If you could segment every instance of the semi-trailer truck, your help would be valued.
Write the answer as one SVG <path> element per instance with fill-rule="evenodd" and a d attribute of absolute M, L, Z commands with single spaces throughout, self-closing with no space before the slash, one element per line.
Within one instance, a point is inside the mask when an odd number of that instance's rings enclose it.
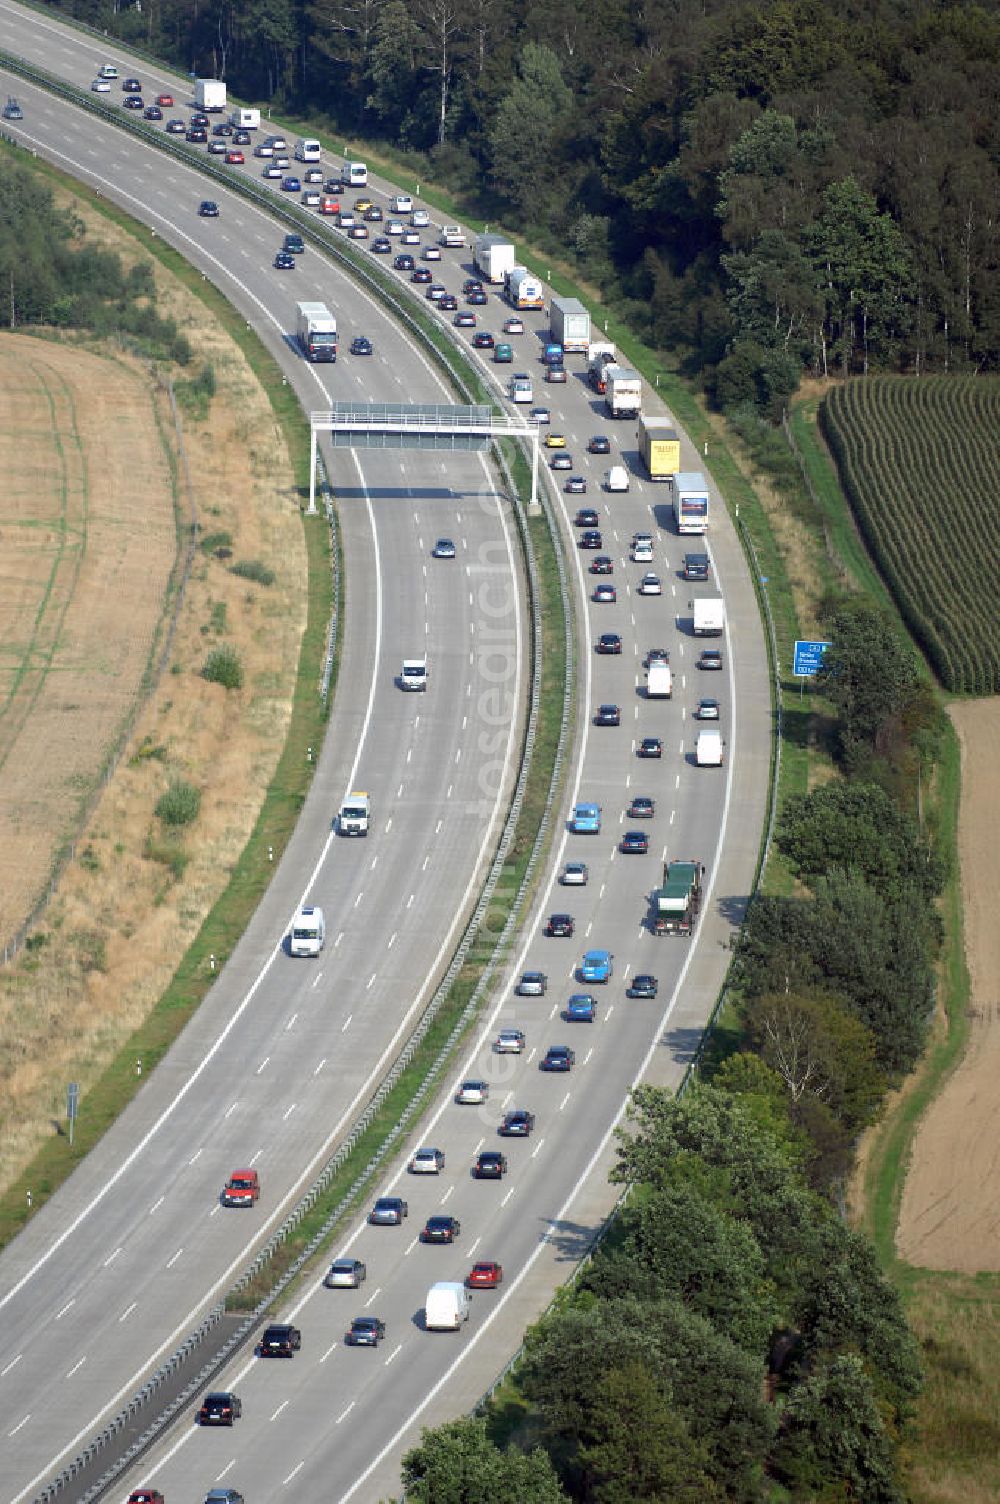
<path fill-rule="evenodd" d="M 298 302 L 297 307 L 297 337 L 304 354 L 310 362 L 335 362 L 337 357 L 337 322 L 325 304 L 317 302 Z"/>
<path fill-rule="evenodd" d="M 545 305 L 542 282 L 523 266 L 515 265 L 505 276 L 505 292 L 510 305 L 518 309 L 541 309 Z"/>
<path fill-rule="evenodd" d="M 699 472 L 678 472 L 673 476 L 672 489 L 674 520 L 679 534 L 703 534 L 707 531 L 709 516 L 709 495 L 704 476 Z"/>
<path fill-rule="evenodd" d="M 640 456 L 648 471 L 651 481 L 669 481 L 680 469 L 680 441 L 675 429 L 665 418 L 640 416 L 637 437 Z"/>
<path fill-rule="evenodd" d="M 578 299 L 571 298 L 553 297 L 550 304 L 550 336 L 552 341 L 561 345 L 566 354 L 587 353 L 590 344 L 591 328 L 590 314 Z"/>
<path fill-rule="evenodd" d="M 474 265 L 486 280 L 492 284 L 502 285 L 508 272 L 512 270 L 516 263 L 516 253 L 514 245 L 502 236 L 494 234 L 485 234 L 477 237 L 474 243 L 473 254 Z"/>

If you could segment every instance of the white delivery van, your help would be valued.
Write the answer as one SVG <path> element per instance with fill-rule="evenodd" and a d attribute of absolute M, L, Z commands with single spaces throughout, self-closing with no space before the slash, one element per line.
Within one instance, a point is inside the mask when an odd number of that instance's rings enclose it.
<path fill-rule="evenodd" d="M 321 158 L 321 146 L 319 140 L 312 138 L 299 138 L 296 143 L 294 155 L 297 160 L 304 163 L 318 163 Z"/>
<path fill-rule="evenodd" d="M 399 678 L 400 687 L 405 691 L 426 691 L 428 679 L 426 658 L 402 660 L 402 669 Z"/>
<path fill-rule="evenodd" d="M 604 482 L 605 489 L 610 492 L 629 492 L 629 477 L 627 469 L 623 466 L 613 466 L 605 473 Z"/>
<path fill-rule="evenodd" d="M 348 188 L 367 187 L 368 181 L 368 171 L 365 163 L 351 160 L 345 160 L 342 173 L 342 184 Z"/>
<path fill-rule="evenodd" d="M 690 603 L 692 613 L 693 631 L 695 636 L 721 636 L 725 627 L 725 616 L 724 603 L 721 598 L 699 598 Z"/>
<path fill-rule="evenodd" d="M 469 1294 L 464 1285 L 458 1282 L 443 1281 L 433 1284 L 427 1294 L 425 1306 L 425 1329 L 430 1331 L 441 1330 L 458 1330 L 469 1317 L 470 1305 Z"/>
<path fill-rule="evenodd" d="M 318 956 L 325 942 L 325 922 L 322 908 L 312 905 L 304 905 L 297 911 L 291 926 L 289 947 L 291 956 Z"/>
<path fill-rule="evenodd" d="M 700 730 L 697 736 L 696 743 L 696 763 L 698 767 L 723 766 L 723 744 L 721 732 L 717 730 Z"/>
<path fill-rule="evenodd" d="M 100 65 L 97 75 L 100 79 L 110 80 L 117 80 L 118 76 L 118 71 L 117 67 L 108 63 Z"/>
<path fill-rule="evenodd" d="M 647 672 L 646 691 L 646 698 L 672 698 L 672 675 L 669 663 L 662 661 L 656 661 L 651 663 Z"/>
<path fill-rule="evenodd" d="M 353 791 L 342 803 L 338 817 L 338 833 L 343 836 L 368 836 L 371 811 L 369 795 L 362 791 Z"/>
<path fill-rule="evenodd" d="M 389 201 L 389 211 L 393 214 L 410 214 L 413 210 L 413 202 L 412 197 L 408 194 L 398 194 L 391 197 Z"/>

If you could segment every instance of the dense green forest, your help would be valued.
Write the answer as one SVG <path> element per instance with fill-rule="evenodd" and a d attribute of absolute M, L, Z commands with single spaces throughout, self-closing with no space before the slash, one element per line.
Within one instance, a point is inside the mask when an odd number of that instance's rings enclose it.
<path fill-rule="evenodd" d="M 299 112 L 334 129 L 399 146 L 491 223 L 528 231 L 537 244 L 564 255 L 655 347 L 671 351 L 727 408 L 749 401 L 776 413 L 803 373 L 996 369 L 1000 355 L 1000 11 L 996 5 L 909 0 L 648 0 L 643 5 L 577 0 L 464 0 L 153 0 L 133 10 L 105 0 L 66 0 L 65 10 L 171 58 L 180 68 L 225 77 L 237 95 Z"/>

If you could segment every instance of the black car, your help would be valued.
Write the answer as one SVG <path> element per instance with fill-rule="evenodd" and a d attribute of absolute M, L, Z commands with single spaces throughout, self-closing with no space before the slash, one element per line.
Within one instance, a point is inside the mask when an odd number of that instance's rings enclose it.
<path fill-rule="evenodd" d="M 545 927 L 545 934 L 550 937 L 570 938 L 574 935 L 575 923 L 571 915 L 563 913 L 553 913 L 549 918 Z"/>
<path fill-rule="evenodd" d="M 290 1357 L 301 1348 L 301 1333 L 297 1327 L 287 1324 L 272 1324 L 266 1328 L 261 1339 L 259 1350 L 261 1357 Z"/>
<path fill-rule="evenodd" d="M 592 508 L 581 508 L 577 511 L 574 521 L 575 526 L 588 529 L 597 528 L 599 524 L 599 519 L 597 511 Z"/>
<path fill-rule="evenodd" d="M 593 528 L 586 528 L 581 533 L 579 537 L 579 547 L 583 549 L 600 550 L 603 546 L 603 541 L 601 532 L 597 529 Z"/>
<path fill-rule="evenodd" d="M 454 312 L 458 309 L 458 303 L 457 299 L 453 294 L 446 293 L 437 300 L 439 308 L 443 311 Z"/>
<path fill-rule="evenodd" d="M 287 233 L 284 238 L 282 248 L 286 252 L 295 255 L 299 255 L 304 253 L 306 248 L 303 238 L 300 234 L 294 233 Z"/>
<path fill-rule="evenodd" d="M 599 636 L 594 648 L 598 654 L 620 655 L 622 651 L 622 639 L 618 633 L 604 633 Z"/>
<path fill-rule="evenodd" d="M 463 294 L 468 295 L 470 292 L 483 290 L 483 285 L 480 280 L 473 278 L 467 278 L 463 283 L 462 288 Z"/>
<path fill-rule="evenodd" d="M 401 1225 L 402 1221 L 408 1216 L 408 1204 L 399 1197 L 380 1197 L 376 1201 L 367 1221 L 374 1225 Z"/>
<path fill-rule="evenodd" d="M 655 811 L 655 802 L 653 798 L 648 796 L 634 796 L 627 810 L 627 818 L 653 818 Z"/>
<path fill-rule="evenodd" d="M 233 135 L 235 129 L 233 125 L 227 122 L 218 122 L 212 128 L 212 134 L 217 137 L 228 137 Z"/>
<path fill-rule="evenodd" d="M 204 1426 L 218 1425 L 231 1427 L 237 1419 L 241 1418 L 242 1410 L 241 1400 L 232 1392 L 212 1392 L 205 1397 L 197 1413 L 197 1424 Z"/>
<path fill-rule="evenodd" d="M 709 579 L 710 571 L 710 560 L 707 553 L 692 553 L 684 554 L 683 568 L 682 573 L 686 581 L 704 581 Z"/>
<path fill-rule="evenodd" d="M 612 557 L 601 554 L 599 554 L 594 557 L 589 567 L 589 572 L 598 575 L 609 575 L 613 573 L 614 567 Z"/>
<path fill-rule="evenodd" d="M 160 121 L 163 117 L 161 108 L 155 104 L 145 108 L 143 113 L 145 119 L 153 121 Z"/>
<path fill-rule="evenodd" d="M 625 831 L 621 839 L 619 847 L 622 854 L 647 854 L 649 849 L 649 838 L 646 831 Z"/>
<path fill-rule="evenodd" d="M 347 1345 L 365 1345 L 375 1347 L 385 1336 L 385 1323 L 376 1317 L 367 1316 L 353 1318 L 349 1331 L 345 1335 L 345 1341 Z"/>
<path fill-rule="evenodd" d="M 207 129 L 210 123 L 208 115 L 203 112 L 195 112 L 190 117 L 190 124 L 195 127 Z"/>
<path fill-rule="evenodd" d="M 644 737 L 637 748 L 637 755 L 642 758 L 661 758 L 663 749 L 661 737 Z"/>
<path fill-rule="evenodd" d="M 529 1137 L 535 1125 L 534 1114 L 526 1110 L 515 1110 L 505 1114 L 498 1129 L 498 1133 L 502 1136 L 515 1137 Z"/>
<path fill-rule="evenodd" d="M 447 1215 L 435 1215 L 428 1219 L 421 1234 L 421 1241 L 427 1243 L 452 1243 L 461 1232 L 461 1225 L 457 1218 Z"/>
<path fill-rule="evenodd" d="M 177 118 L 172 118 L 167 121 L 165 129 L 169 134 L 185 134 L 186 128 L 183 121 Z"/>
<path fill-rule="evenodd" d="M 200 204 L 198 213 L 202 217 L 219 217 L 219 208 L 216 202 L 208 200 L 204 200 Z"/>
<path fill-rule="evenodd" d="M 473 1168 L 473 1174 L 476 1179 L 484 1178 L 501 1179 L 507 1172 L 507 1162 L 504 1155 L 496 1151 L 483 1151 L 478 1155 Z"/>
<path fill-rule="evenodd" d="M 121 85 L 122 92 L 136 94 L 141 92 L 141 82 L 136 78 L 129 77 L 124 79 Z"/>
<path fill-rule="evenodd" d="M 561 1045 L 550 1046 L 538 1067 L 541 1071 L 565 1073 L 570 1071 L 575 1063 L 575 1052 L 567 1046 Z"/>
<path fill-rule="evenodd" d="M 199 144 L 203 144 L 208 140 L 207 133 L 204 128 L 196 127 L 191 127 L 186 132 L 186 138 L 189 143 Z"/>
<path fill-rule="evenodd" d="M 601 704 L 594 719 L 594 724 L 598 726 L 609 726 L 616 727 L 621 725 L 621 711 L 619 706 L 612 704 Z"/>
<path fill-rule="evenodd" d="M 373 354 L 373 348 L 371 340 L 364 336 L 358 336 L 353 339 L 350 348 L 351 355 L 365 355 L 369 356 Z"/>
<path fill-rule="evenodd" d="M 488 296 L 484 289 L 471 290 L 466 296 L 466 300 L 469 305 L 482 306 L 488 304 Z"/>
<path fill-rule="evenodd" d="M 411 281 L 417 285 L 429 285 L 433 280 L 433 274 L 429 268 L 423 267 L 416 267 L 411 275 Z"/>
<path fill-rule="evenodd" d="M 590 453 L 603 455 L 611 453 L 611 446 L 609 438 L 603 435 L 593 435 L 588 444 L 588 449 Z"/>
<path fill-rule="evenodd" d="M 391 242 L 388 238 L 380 236 L 373 240 L 370 248 L 373 253 L 378 254 L 391 254 L 392 246 Z"/>
<path fill-rule="evenodd" d="M 395 256 L 393 262 L 393 266 L 396 270 L 403 271 L 413 271 L 415 267 L 415 262 L 413 256 L 407 253 L 402 253 Z"/>
<path fill-rule="evenodd" d="M 495 340 L 493 334 L 485 331 L 479 331 L 473 337 L 472 344 L 474 348 L 483 349 L 493 349 L 495 345 Z"/>
<path fill-rule="evenodd" d="M 123 99 L 122 104 L 125 109 L 136 111 L 144 109 L 144 104 L 140 95 L 128 95 Z"/>
<path fill-rule="evenodd" d="M 631 998 L 646 999 L 656 998 L 658 989 L 658 982 L 655 976 L 648 974 L 636 974 L 626 991 L 626 995 Z"/>
<path fill-rule="evenodd" d="M 236 147 L 245 146 L 251 144 L 251 137 L 249 131 L 238 129 L 234 131 L 232 138 L 232 145 Z"/>
<path fill-rule="evenodd" d="M 273 263 L 274 269 L 286 270 L 295 269 L 296 265 L 295 257 L 290 253 L 283 251 L 279 251 L 275 256 Z"/>

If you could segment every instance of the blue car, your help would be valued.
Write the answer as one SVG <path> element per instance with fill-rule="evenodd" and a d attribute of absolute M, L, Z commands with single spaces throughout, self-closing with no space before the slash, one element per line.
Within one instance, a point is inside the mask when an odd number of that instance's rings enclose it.
<path fill-rule="evenodd" d="M 281 187 L 283 191 L 296 193 L 301 192 L 302 186 L 300 178 L 292 176 L 286 176 L 281 183 Z"/>
<path fill-rule="evenodd" d="M 613 972 L 613 958 L 609 950 L 588 950 L 583 956 L 579 971 L 580 980 L 586 983 L 608 983 Z"/>
<path fill-rule="evenodd" d="M 580 803 L 575 806 L 571 822 L 571 828 L 574 833 L 582 833 L 595 834 L 600 833 L 601 823 L 601 806 L 591 803 Z"/>
<path fill-rule="evenodd" d="M 592 995 L 585 993 L 572 994 L 569 999 L 563 1016 L 566 1021 L 573 1022 L 579 1021 L 593 1023 L 596 1017 L 596 1001 Z"/>

